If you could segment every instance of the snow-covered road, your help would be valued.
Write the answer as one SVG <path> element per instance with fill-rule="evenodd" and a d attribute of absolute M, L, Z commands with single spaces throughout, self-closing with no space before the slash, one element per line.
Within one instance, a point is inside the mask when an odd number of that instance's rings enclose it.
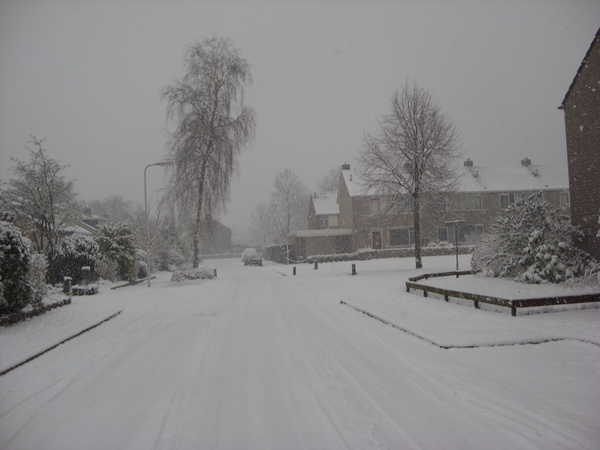
<path fill-rule="evenodd" d="M 122 310 L 119 316 L 0 378 L 0 448 L 5 449 L 435 449 L 600 449 L 600 347 L 578 341 L 472 349 L 441 349 L 339 303 L 341 299 L 372 311 L 434 339 L 481 339 L 502 342 L 508 329 L 512 340 L 550 334 L 599 340 L 600 309 L 513 318 L 509 316 L 406 294 L 402 281 L 415 273 L 403 270 L 398 260 L 359 263 L 359 276 L 349 276 L 349 263 L 323 265 L 316 271 L 304 264 L 293 277 L 290 267 L 269 264 L 265 267 L 245 267 L 237 260 L 210 261 L 218 271 L 218 279 L 183 283 L 169 283 L 169 274 L 160 274 L 151 289 L 138 285 L 75 300 L 74 304 L 0 333 L 6 343 L 26 338 L 26 331 L 45 322 L 74 327 L 83 319 L 92 322 Z M 452 268 L 452 259 L 437 258 L 441 269 Z M 58 339 L 56 327 L 46 332 Z"/>

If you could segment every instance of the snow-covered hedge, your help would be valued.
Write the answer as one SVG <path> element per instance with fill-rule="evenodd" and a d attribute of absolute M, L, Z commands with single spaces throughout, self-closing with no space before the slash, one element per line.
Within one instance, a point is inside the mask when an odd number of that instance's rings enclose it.
<path fill-rule="evenodd" d="M 99 288 L 97 284 L 90 284 L 88 285 L 78 285 L 72 286 L 72 295 L 76 296 L 91 295 L 98 293 Z"/>
<path fill-rule="evenodd" d="M 89 267 L 92 278 L 96 279 L 96 266 L 99 254 L 99 246 L 97 242 L 88 236 L 80 235 L 73 235 L 62 240 L 57 247 L 56 253 L 52 259 L 55 266 L 54 271 L 56 278 L 52 283 L 61 282 L 65 276 L 71 277 L 75 284 L 80 283 L 83 279 L 82 267 Z"/>
<path fill-rule="evenodd" d="M 207 269 L 202 269 L 198 268 L 196 269 L 192 269 L 178 270 L 173 272 L 171 281 L 180 282 L 187 280 L 206 279 L 212 279 L 214 276 L 213 272 L 212 272 Z"/>
<path fill-rule="evenodd" d="M 43 297 L 47 294 L 49 286 L 46 283 L 47 268 L 48 264 L 45 255 L 35 253 L 31 255 L 29 264 L 28 279 L 31 289 L 31 303 L 35 310 L 43 307 Z"/>
<path fill-rule="evenodd" d="M 0 310 L 7 313 L 19 311 L 31 302 L 31 289 L 28 277 L 30 254 L 29 250 L 19 230 L 10 223 L 2 221 L 0 221 Z"/>
<path fill-rule="evenodd" d="M 136 243 L 135 234 L 130 224 L 108 222 L 100 229 L 100 233 L 96 238 L 102 258 L 114 261 L 118 264 L 118 278 L 122 280 L 126 280 L 130 281 L 136 279 Z"/>
<path fill-rule="evenodd" d="M 571 225 L 568 218 L 562 217 L 559 210 L 552 210 L 547 202 L 536 194 L 525 198 L 519 198 L 507 210 L 507 214 L 498 218 L 491 234 L 485 236 L 475 250 L 472 259 L 472 268 L 494 277 L 512 277 L 517 281 L 531 283 L 561 283 L 584 274 L 592 262 L 590 256 L 571 243 L 582 234 L 577 228 Z"/>

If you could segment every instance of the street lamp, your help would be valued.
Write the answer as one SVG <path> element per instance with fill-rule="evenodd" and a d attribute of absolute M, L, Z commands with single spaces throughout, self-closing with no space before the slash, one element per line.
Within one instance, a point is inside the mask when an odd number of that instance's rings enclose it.
<path fill-rule="evenodd" d="M 457 275 L 456 275 L 458 278 L 459 264 L 458 241 L 458 227 L 463 225 L 467 222 L 464 220 L 456 220 L 454 221 L 446 222 L 445 225 L 446 227 L 451 226 L 455 227 L 454 228 L 454 236 L 456 251 L 456 267 Z"/>
<path fill-rule="evenodd" d="M 173 163 L 168 161 L 162 161 L 164 162 L 155 163 L 147 165 L 144 170 L 144 188 L 145 210 L 145 220 L 146 242 L 146 254 L 147 266 L 146 270 L 147 274 L 146 278 L 148 287 L 151 287 L 150 272 L 151 274 L 151 264 L 150 251 L 148 229 L 148 214 L 147 193 L 147 189 L 146 172 L 148 167 L 155 166 L 169 166 Z"/>

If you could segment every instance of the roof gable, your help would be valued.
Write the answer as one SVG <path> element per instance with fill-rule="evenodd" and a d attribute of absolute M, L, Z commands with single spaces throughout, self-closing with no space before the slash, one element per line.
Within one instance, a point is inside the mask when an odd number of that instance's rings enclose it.
<path fill-rule="evenodd" d="M 568 89 L 562 102 L 558 109 L 564 109 L 566 103 L 570 95 L 578 80 L 581 73 L 585 67 L 588 60 L 590 56 L 594 50 L 600 39 L 600 28 L 599 28 L 587 52 L 582 61 L 572 82 Z"/>

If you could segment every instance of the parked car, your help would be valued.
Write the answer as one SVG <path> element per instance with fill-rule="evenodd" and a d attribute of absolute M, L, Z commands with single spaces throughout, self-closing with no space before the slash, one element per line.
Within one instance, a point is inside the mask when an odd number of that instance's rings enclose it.
<path fill-rule="evenodd" d="M 254 248 L 246 248 L 242 254 L 242 261 L 245 266 L 250 265 L 255 265 L 262 266 L 262 255 Z"/>

